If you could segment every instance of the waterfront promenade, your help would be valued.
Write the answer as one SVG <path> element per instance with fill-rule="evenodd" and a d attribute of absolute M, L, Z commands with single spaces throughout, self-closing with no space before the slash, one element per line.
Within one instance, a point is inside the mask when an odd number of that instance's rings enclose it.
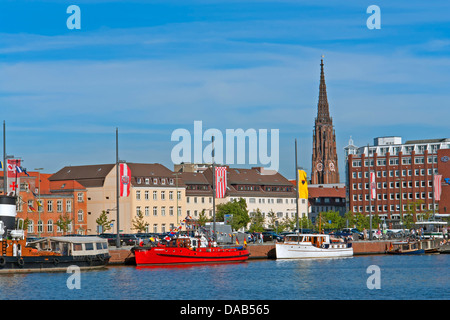
<path fill-rule="evenodd" d="M 393 242 L 392 240 L 386 241 L 372 240 L 374 241 L 354 241 L 353 244 L 354 255 L 384 254 Z M 267 242 L 263 244 L 249 244 L 247 248 L 251 254 L 249 259 L 275 259 L 275 242 Z M 127 246 L 119 248 L 110 247 L 110 253 L 111 255 L 110 264 L 134 264 L 134 255 L 130 250 L 132 246 Z"/>

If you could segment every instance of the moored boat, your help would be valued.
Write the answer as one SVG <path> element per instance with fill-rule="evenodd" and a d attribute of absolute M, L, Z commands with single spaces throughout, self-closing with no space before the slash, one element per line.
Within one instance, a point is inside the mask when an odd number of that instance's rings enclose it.
<path fill-rule="evenodd" d="M 276 259 L 318 258 L 339 257 L 348 257 L 353 256 L 352 242 L 343 242 L 338 239 L 332 239 L 328 234 L 290 234 L 285 236 L 285 241 L 281 243 L 276 243 Z"/>
<path fill-rule="evenodd" d="M 39 239 L 35 241 L 27 243 L 25 239 L 23 227 L 23 219 L 16 219 L 16 198 L 8 196 L 0 196 L 0 273 L 7 273 L 53 271 L 66 271 L 68 266 L 77 266 L 81 269 L 89 269 L 103 267 L 107 264 L 110 258 L 107 241 L 108 240 L 97 237 L 79 237 L 75 236 L 69 237 L 50 237 Z"/>
<path fill-rule="evenodd" d="M 239 262 L 246 261 L 250 255 L 247 249 L 242 246 L 229 247 L 223 246 L 218 246 L 206 240 L 206 237 L 196 237 L 180 236 L 175 239 L 171 239 L 163 244 L 159 243 L 143 247 L 134 247 L 132 250 L 134 253 L 137 266 L 146 265 L 175 264 L 215 263 L 234 262 Z"/>
<path fill-rule="evenodd" d="M 419 247 L 419 246 L 418 242 L 414 241 L 412 242 L 402 241 L 400 242 L 396 242 L 392 243 L 390 249 L 385 253 L 392 254 L 403 255 L 420 254 L 424 254 L 425 250 Z"/>

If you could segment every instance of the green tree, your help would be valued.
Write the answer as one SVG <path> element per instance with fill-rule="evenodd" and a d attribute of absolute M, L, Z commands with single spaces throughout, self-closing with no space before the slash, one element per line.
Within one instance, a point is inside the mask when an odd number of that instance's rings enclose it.
<path fill-rule="evenodd" d="M 264 220 L 265 220 L 259 208 L 252 214 L 252 215 L 250 218 L 250 225 L 251 223 L 249 230 L 251 232 L 260 232 L 264 231 Z"/>
<path fill-rule="evenodd" d="M 69 214 L 65 213 L 64 216 L 62 215 L 61 214 L 56 222 L 57 227 L 58 226 L 60 230 L 62 230 L 65 235 L 69 229 L 70 223 L 74 220 L 70 219 L 70 218 Z"/>
<path fill-rule="evenodd" d="M 111 230 L 111 226 L 112 220 L 108 220 L 108 216 L 105 210 L 103 210 L 99 217 L 99 218 L 96 219 L 96 224 L 101 227 L 102 227 L 102 232 L 106 232 L 110 230 Z"/>
<path fill-rule="evenodd" d="M 197 221 L 200 226 L 204 226 L 206 223 L 207 222 L 211 220 L 212 219 L 208 219 L 206 215 L 206 211 L 204 208 L 199 215 L 199 217 Z"/>
<path fill-rule="evenodd" d="M 132 223 L 133 227 L 132 228 L 133 230 L 137 230 L 138 233 L 141 233 L 145 231 L 147 226 L 149 225 L 149 223 L 144 221 L 144 216 L 140 209 L 137 213 L 136 218 L 134 219 L 132 219 Z"/>
<path fill-rule="evenodd" d="M 267 214 L 268 222 L 268 228 L 271 229 L 275 230 L 276 228 L 276 223 L 278 220 L 277 216 L 273 210 L 272 210 Z"/>
<path fill-rule="evenodd" d="M 240 198 L 238 201 L 234 200 L 231 202 L 226 203 L 217 205 L 216 217 L 217 221 L 224 221 L 224 215 L 229 214 L 233 215 L 231 225 L 232 229 L 237 230 L 241 228 L 246 226 L 250 221 L 250 217 L 249 217 L 246 203 L 244 199 Z"/>

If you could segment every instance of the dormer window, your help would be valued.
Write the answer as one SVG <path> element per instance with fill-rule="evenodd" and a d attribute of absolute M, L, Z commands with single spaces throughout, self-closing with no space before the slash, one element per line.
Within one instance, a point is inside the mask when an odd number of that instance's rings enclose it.
<path fill-rule="evenodd" d="M 153 184 L 157 185 L 158 183 L 158 179 L 156 178 L 153 179 Z"/>
<path fill-rule="evenodd" d="M 137 184 L 141 184 L 142 183 L 142 179 L 141 178 L 137 178 Z"/>

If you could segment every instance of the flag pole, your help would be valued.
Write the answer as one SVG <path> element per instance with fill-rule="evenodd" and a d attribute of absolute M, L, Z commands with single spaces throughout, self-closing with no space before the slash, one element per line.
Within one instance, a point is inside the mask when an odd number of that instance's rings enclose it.
<path fill-rule="evenodd" d="M 215 182 L 215 162 L 214 158 L 215 154 L 214 143 L 214 138 L 216 137 L 212 136 L 212 174 L 213 194 L 213 241 L 216 241 L 216 221 L 215 202 L 216 193 Z"/>
<path fill-rule="evenodd" d="M 368 167 L 369 185 L 369 240 L 372 240 L 372 207 L 371 200 L 372 196 L 371 187 L 371 179 L 370 175 L 371 171 L 370 162 L 370 151 L 369 144 L 367 145 L 368 155 Z"/>
<path fill-rule="evenodd" d="M 299 232 L 299 190 L 299 181 L 298 172 L 297 153 L 297 139 L 295 139 L 295 165 L 296 183 L 296 223 L 297 235 Z"/>
<path fill-rule="evenodd" d="M 432 201 L 433 211 L 432 221 L 436 220 L 435 219 L 435 184 L 435 178 L 434 161 L 434 156 L 432 156 L 432 182 L 433 180 L 432 187 L 432 192 L 433 196 Z M 436 153 L 436 159 L 437 157 L 437 151 Z"/>
<path fill-rule="evenodd" d="M 3 122 L 3 189 L 5 196 L 7 193 L 7 183 L 6 166 L 7 166 L 6 159 L 6 138 L 5 119 Z"/>
<path fill-rule="evenodd" d="M 116 216 L 117 230 L 116 243 L 116 247 L 119 248 L 120 246 L 120 239 L 119 214 L 119 200 L 120 196 L 119 191 L 119 165 L 118 144 L 118 129 L 116 126 Z"/>

